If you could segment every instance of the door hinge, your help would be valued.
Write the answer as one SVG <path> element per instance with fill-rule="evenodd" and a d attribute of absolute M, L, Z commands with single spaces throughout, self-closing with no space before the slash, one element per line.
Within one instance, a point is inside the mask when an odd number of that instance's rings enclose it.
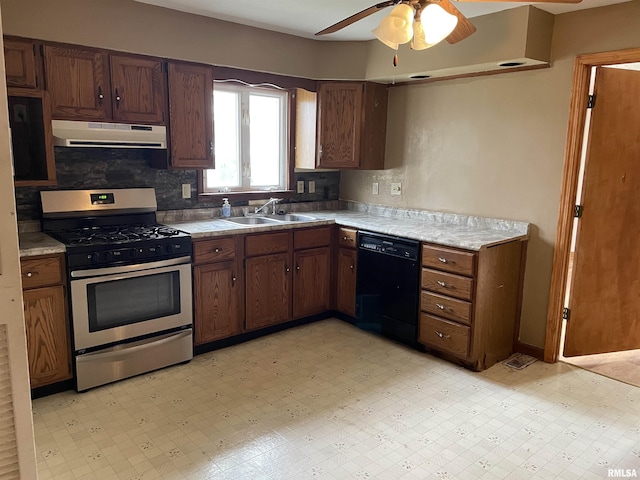
<path fill-rule="evenodd" d="M 581 205 L 575 205 L 574 210 L 574 217 L 577 218 L 581 218 L 581 217 L 583 213 L 583 206 Z"/>
<path fill-rule="evenodd" d="M 564 308 L 562 314 L 562 319 L 565 320 L 569 320 L 570 318 L 570 309 L 568 308 Z"/>
<path fill-rule="evenodd" d="M 595 102 L 595 95 L 589 95 L 588 97 L 588 101 L 587 108 L 590 109 L 594 108 Z"/>

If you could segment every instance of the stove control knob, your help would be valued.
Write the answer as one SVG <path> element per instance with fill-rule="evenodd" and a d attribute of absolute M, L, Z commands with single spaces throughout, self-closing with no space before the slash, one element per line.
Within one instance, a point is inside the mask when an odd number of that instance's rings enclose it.
<path fill-rule="evenodd" d="M 99 257 L 97 253 L 90 253 L 92 254 L 87 254 L 87 260 L 91 262 L 92 263 L 98 263 L 99 259 Z"/>
<path fill-rule="evenodd" d="M 171 254 L 174 252 L 174 245 L 170 244 L 167 244 L 165 247 L 166 253 Z"/>

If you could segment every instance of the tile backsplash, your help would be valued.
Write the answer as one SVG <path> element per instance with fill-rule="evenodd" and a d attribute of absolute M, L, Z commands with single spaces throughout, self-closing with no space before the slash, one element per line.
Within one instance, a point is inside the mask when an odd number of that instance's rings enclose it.
<path fill-rule="evenodd" d="M 141 149 L 71 148 L 55 147 L 56 170 L 58 185 L 54 187 L 19 187 L 15 188 L 18 220 L 23 221 L 40 219 L 41 212 L 39 192 L 44 189 L 138 188 L 143 187 L 153 187 L 156 191 L 158 210 L 178 210 L 219 206 L 215 203 L 197 202 L 197 170 L 162 170 L 149 167 L 149 152 Z M 316 181 L 316 192 L 312 194 L 298 194 L 287 202 L 301 202 L 331 200 L 337 200 L 339 195 L 339 172 L 319 172 L 308 171 L 295 174 L 295 181 L 304 180 L 306 185 L 310 179 Z M 192 198 L 182 199 L 182 184 L 191 184 Z"/>

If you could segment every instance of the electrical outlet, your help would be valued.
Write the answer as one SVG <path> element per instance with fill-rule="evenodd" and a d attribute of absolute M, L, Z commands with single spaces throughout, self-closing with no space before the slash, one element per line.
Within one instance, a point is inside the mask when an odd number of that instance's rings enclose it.
<path fill-rule="evenodd" d="M 399 183 L 391 183 L 391 190 L 390 194 L 393 195 L 398 196 L 402 194 L 402 184 L 398 182 Z"/>
<path fill-rule="evenodd" d="M 377 182 L 373 182 L 372 185 L 372 194 L 374 195 L 378 195 L 379 193 L 379 183 Z"/>
<path fill-rule="evenodd" d="M 298 181 L 297 182 L 297 193 L 300 193 L 298 194 L 304 193 L 305 189 L 304 188 L 304 183 L 306 183 L 302 180 Z"/>
<path fill-rule="evenodd" d="M 311 194 L 315 193 L 315 181 L 309 181 L 308 184 L 308 192 Z"/>
<path fill-rule="evenodd" d="M 187 199 L 191 198 L 191 184 L 182 184 L 182 197 L 183 199 Z"/>

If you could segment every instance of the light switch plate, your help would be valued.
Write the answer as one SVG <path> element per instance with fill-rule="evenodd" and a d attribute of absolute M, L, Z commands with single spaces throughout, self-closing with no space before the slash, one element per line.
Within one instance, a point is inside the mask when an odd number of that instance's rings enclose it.
<path fill-rule="evenodd" d="M 304 183 L 306 183 L 302 180 L 298 181 L 297 182 L 297 193 L 304 193 Z"/>
<path fill-rule="evenodd" d="M 191 198 L 191 184 L 182 184 L 182 197 L 183 199 L 187 199 Z"/>
<path fill-rule="evenodd" d="M 374 195 L 378 195 L 379 193 L 379 183 L 377 182 L 373 182 L 372 185 L 372 194 Z"/>
<path fill-rule="evenodd" d="M 315 193 L 315 181 L 309 181 L 308 184 L 308 191 L 310 194 Z"/>
<path fill-rule="evenodd" d="M 391 190 L 390 194 L 396 196 L 397 196 L 401 195 L 402 191 L 402 185 L 399 181 L 398 183 L 391 183 Z"/>

